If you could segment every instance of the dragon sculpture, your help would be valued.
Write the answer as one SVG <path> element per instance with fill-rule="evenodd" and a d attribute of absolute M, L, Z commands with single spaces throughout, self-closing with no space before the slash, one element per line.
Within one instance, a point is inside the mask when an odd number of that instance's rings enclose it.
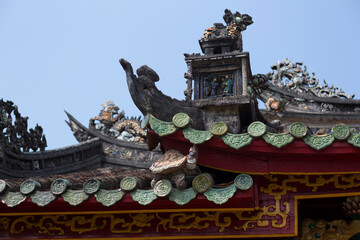
<path fill-rule="evenodd" d="M 132 141 L 142 143 L 144 143 L 146 138 L 146 132 L 141 128 L 140 123 L 140 117 L 136 118 L 132 117 L 129 119 L 127 116 L 126 118 L 124 110 L 118 113 L 119 107 L 115 105 L 113 101 L 109 100 L 105 100 L 105 104 L 100 104 L 103 108 L 98 116 L 94 117 L 90 119 L 90 128 L 94 128 L 102 133 L 116 138 L 120 140 L 127 141 Z"/>

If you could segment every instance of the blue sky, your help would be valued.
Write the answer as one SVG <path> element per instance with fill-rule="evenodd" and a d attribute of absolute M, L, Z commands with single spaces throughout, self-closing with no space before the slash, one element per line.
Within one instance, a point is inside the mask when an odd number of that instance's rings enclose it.
<path fill-rule="evenodd" d="M 360 67 L 360 1 L 266 1 L 192 1 L 188 0 L 176 1 L 65 1 L 20 1 L 0 0 L 0 98 L 14 101 L 23 116 L 29 116 L 29 127 L 34 127 L 37 122 L 43 127 L 48 143 L 48 149 L 67 146 L 77 142 L 65 122 L 66 116 L 63 110 L 68 111 L 86 126 L 90 118 L 98 114 L 105 99 L 111 99 L 130 116 L 140 115 L 128 92 L 124 73 L 118 62 L 119 58 L 124 58 L 131 62 L 135 70 L 145 64 L 153 68 L 161 77 L 156 86 L 166 94 L 179 99 L 184 99 L 183 91 L 186 87 L 183 76 L 186 69 L 183 53 L 200 53 L 198 42 L 205 28 L 212 26 L 214 22 L 222 22 L 224 8 L 252 15 L 254 23 L 243 33 L 244 51 L 250 51 L 252 74 L 270 72 L 270 66 L 286 57 L 294 61 L 304 62 L 310 73 L 315 71 L 319 78 L 340 87 L 346 92 L 360 99 L 360 79 L 358 71 Z"/>

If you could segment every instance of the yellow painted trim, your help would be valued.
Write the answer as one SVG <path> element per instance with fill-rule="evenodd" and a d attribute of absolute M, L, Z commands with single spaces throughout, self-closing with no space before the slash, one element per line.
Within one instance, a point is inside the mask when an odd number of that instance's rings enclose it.
<path fill-rule="evenodd" d="M 237 173 L 245 173 L 253 175 L 267 175 L 270 173 L 264 173 L 254 172 L 238 171 L 231 170 L 219 168 L 213 167 L 211 166 L 198 163 L 198 165 L 204 166 L 210 168 L 223 171 Z"/>
<path fill-rule="evenodd" d="M 131 210 L 109 211 L 100 211 L 68 212 L 29 212 L 7 213 L 0 213 L 0 216 L 12 216 L 41 215 L 75 215 L 80 214 L 84 215 L 97 214 L 122 214 L 143 213 L 148 213 L 169 212 L 177 212 L 180 210 L 178 209 L 148 209 L 144 210 Z M 208 208 L 204 209 L 181 209 L 181 212 L 192 212 L 213 211 L 231 212 L 236 211 L 251 211 L 256 210 L 253 208 Z"/>
<path fill-rule="evenodd" d="M 279 234 L 267 235 L 262 234 L 260 235 L 228 235 L 208 236 L 207 235 L 201 236 L 157 236 L 151 237 L 147 236 L 141 237 L 128 237 L 120 238 L 122 237 L 104 238 L 92 238 L 90 239 L 101 240 L 118 239 L 129 240 L 133 240 L 154 239 L 217 239 L 238 238 L 249 238 L 270 237 L 293 237 L 296 235 L 290 234 L 282 234 L 284 235 Z M 67 240 L 72 240 L 87 239 L 85 238 L 62 238 L 60 239 Z M 39 237 L 35 239 L 28 239 L 31 240 L 39 240 Z M 40 240 L 44 240 L 45 239 L 40 239 Z"/>
<path fill-rule="evenodd" d="M 312 173 L 304 172 L 269 172 L 269 174 L 278 175 L 334 175 L 351 174 L 360 174 L 360 171 L 352 171 L 350 172 L 310 172 Z"/>
<path fill-rule="evenodd" d="M 339 172 L 310 172 L 312 173 L 306 172 L 269 172 L 263 173 L 255 172 L 241 171 L 237 171 L 225 169 L 214 167 L 208 165 L 202 164 L 197 164 L 199 165 L 214 169 L 228 172 L 239 173 L 244 173 L 252 175 L 267 175 L 271 174 L 276 175 L 331 175 L 350 174 L 360 174 L 360 171 Z"/>
<path fill-rule="evenodd" d="M 353 192 L 349 193 L 335 193 L 327 194 L 311 195 L 312 194 L 304 195 L 298 195 L 294 196 L 295 201 L 296 200 L 301 199 L 314 199 L 323 198 L 340 197 L 357 196 L 359 196 L 360 194 L 360 192 Z"/>

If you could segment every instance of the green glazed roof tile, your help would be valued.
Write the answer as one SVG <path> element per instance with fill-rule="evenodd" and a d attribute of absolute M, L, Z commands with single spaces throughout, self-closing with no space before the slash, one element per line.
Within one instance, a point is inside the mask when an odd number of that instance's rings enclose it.
<path fill-rule="evenodd" d="M 19 192 L 6 192 L 5 194 L 1 195 L 1 199 L 3 203 L 7 205 L 9 207 L 14 207 L 18 205 L 24 201 L 26 200 L 26 196 L 22 194 Z"/>
<path fill-rule="evenodd" d="M 324 148 L 332 144 L 335 139 L 332 135 L 318 136 L 312 135 L 308 135 L 304 138 L 304 142 L 309 146 L 317 150 L 323 149 Z"/>
<path fill-rule="evenodd" d="M 275 147 L 280 148 L 289 144 L 294 140 L 294 137 L 288 133 L 280 134 L 271 133 L 267 132 L 262 136 L 265 141 Z"/>
<path fill-rule="evenodd" d="M 63 193 L 62 195 L 63 199 L 71 205 L 74 206 L 81 204 L 84 201 L 88 199 L 89 195 L 88 195 L 82 190 L 74 190 L 70 189 Z"/>
<path fill-rule="evenodd" d="M 219 136 L 227 131 L 220 132 L 214 136 L 221 137 L 224 143 L 235 149 L 241 148 L 251 143 L 253 138 L 262 137 L 268 143 L 278 148 L 281 148 L 292 142 L 296 138 L 302 139 L 309 146 L 317 150 L 322 149 L 332 144 L 334 140 L 342 141 L 347 139 L 350 144 L 360 148 L 360 137 L 355 134 L 351 135 L 349 132 L 349 127 L 343 124 L 339 124 L 334 126 L 331 134 L 323 136 L 317 136 L 309 133 L 306 124 L 300 122 L 296 122 L 291 125 L 289 133 L 272 133 L 268 132 L 265 124 L 261 122 L 257 121 L 249 125 L 247 133 L 239 134 L 233 134 L 229 133 Z M 211 139 L 214 135 L 209 131 L 197 130 L 188 126 L 182 130 L 185 138 L 194 144 L 201 144 Z M 150 116 L 150 126 L 160 137 L 174 133 L 178 128 L 171 122 L 166 122 L 159 120 L 152 116 Z M 224 123 L 218 124 L 222 126 Z"/>
<path fill-rule="evenodd" d="M 349 137 L 347 141 L 349 141 L 347 142 L 355 146 L 356 147 L 360 147 L 360 134 L 351 134 L 350 139 Z"/>
<path fill-rule="evenodd" d="M 95 195 L 96 198 L 98 202 L 102 203 L 103 205 L 108 207 L 113 205 L 117 202 L 120 201 L 125 194 L 126 193 L 118 189 L 114 190 L 110 190 L 100 189 Z"/>
<path fill-rule="evenodd" d="M 152 130 L 153 130 L 160 136 L 165 136 L 174 133 L 177 129 L 175 125 L 171 122 L 168 122 L 162 121 L 152 116 L 150 116 L 150 120 L 149 122 Z"/>
<path fill-rule="evenodd" d="M 208 131 L 202 131 L 193 129 L 189 127 L 188 127 L 183 130 L 184 137 L 192 143 L 195 144 L 200 144 L 211 139 L 214 136 Z"/>
<path fill-rule="evenodd" d="M 180 190 L 173 188 L 169 196 L 169 200 L 173 201 L 174 202 L 179 205 L 184 205 L 188 203 L 193 199 L 195 198 L 197 193 L 196 192 L 193 188 L 189 188 L 184 190 Z"/>
<path fill-rule="evenodd" d="M 226 202 L 233 196 L 237 189 L 233 183 L 231 186 L 224 188 L 218 189 L 212 188 L 203 194 L 206 196 L 209 201 L 212 201 L 217 204 L 222 204 Z"/>
<path fill-rule="evenodd" d="M 252 142 L 252 138 L 248 133 L 240 134 L 235 134 L 227 133 L 226 135 L 222 136 L 222 139 L 224 143 L 231 147 L 235 149 L 238 149 L 248 145 Z"/>
<path fill-rule="evenodd" d="M 30 196 L 32 201 L 33 202 L 37 204 L 37 205 L 41 207 L 45 206 L 49 204 L 56 199 L 56 196 L 49 191 L 36 191 Z"/>
<path fill-rule="evenodd" d="M 153 200 L 157 199 L 157 197 L 153 190 L 142 190 L 136 189 L 136 190 L 130 193 L 130 194 L 133 199 L 133 200 L 138 202 L 142 205 L 146 205 L 150 204 Z"/>

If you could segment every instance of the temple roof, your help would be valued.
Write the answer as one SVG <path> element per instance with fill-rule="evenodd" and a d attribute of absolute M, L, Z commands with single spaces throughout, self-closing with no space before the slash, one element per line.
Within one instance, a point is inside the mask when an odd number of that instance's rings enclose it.
<path fill-rule="evenodd" d="M 247 198 L 250 200 L 243 206 L 253 207 L 253 191 L 253 180 L 249 175 L 243 174 L 238 175 L 232 182 L 214 185 L 204 185 L 204 181 L 210 181 L 206 178 L 197 180 L 203 182 L 199 185 L 193 182 L 193 186 L 182 191 L 173 188 L 164 195 L 162 188 L 151 188 L 150 183 L 152 176 L 149 170 L 128 170 L 112 168 L 103 168 L 94 170 L 68 174 L 43 177 L 37 177 L 26 179 L 18 179 L 14 180 L 10 179 L 0 180 L 0 200 L 9 207 L 15 207 L 25 201 L 29 202 L 31 201 L 41 207 L 43 207 L 54 201 L 59 201 L 60 196 L 69 204 L 75 206 L 80 204 L 89 198 L 95 197 L 96 201 L 105 206 L 111 206 L 125 197 L 127 202 L 137 202 L 142 205 L 147 205 L 158 198 L 162 198 L 166 196 L 172 201 L 179 205 L 185 205 L 195 198 L 205 200 L 199 195 L 204 195 L 208 200 L 216 204 L 222 204 L 226 202 L 235 195 L 237 197 Z M 125 196 L 128 192 L 130 196 Z"/>

